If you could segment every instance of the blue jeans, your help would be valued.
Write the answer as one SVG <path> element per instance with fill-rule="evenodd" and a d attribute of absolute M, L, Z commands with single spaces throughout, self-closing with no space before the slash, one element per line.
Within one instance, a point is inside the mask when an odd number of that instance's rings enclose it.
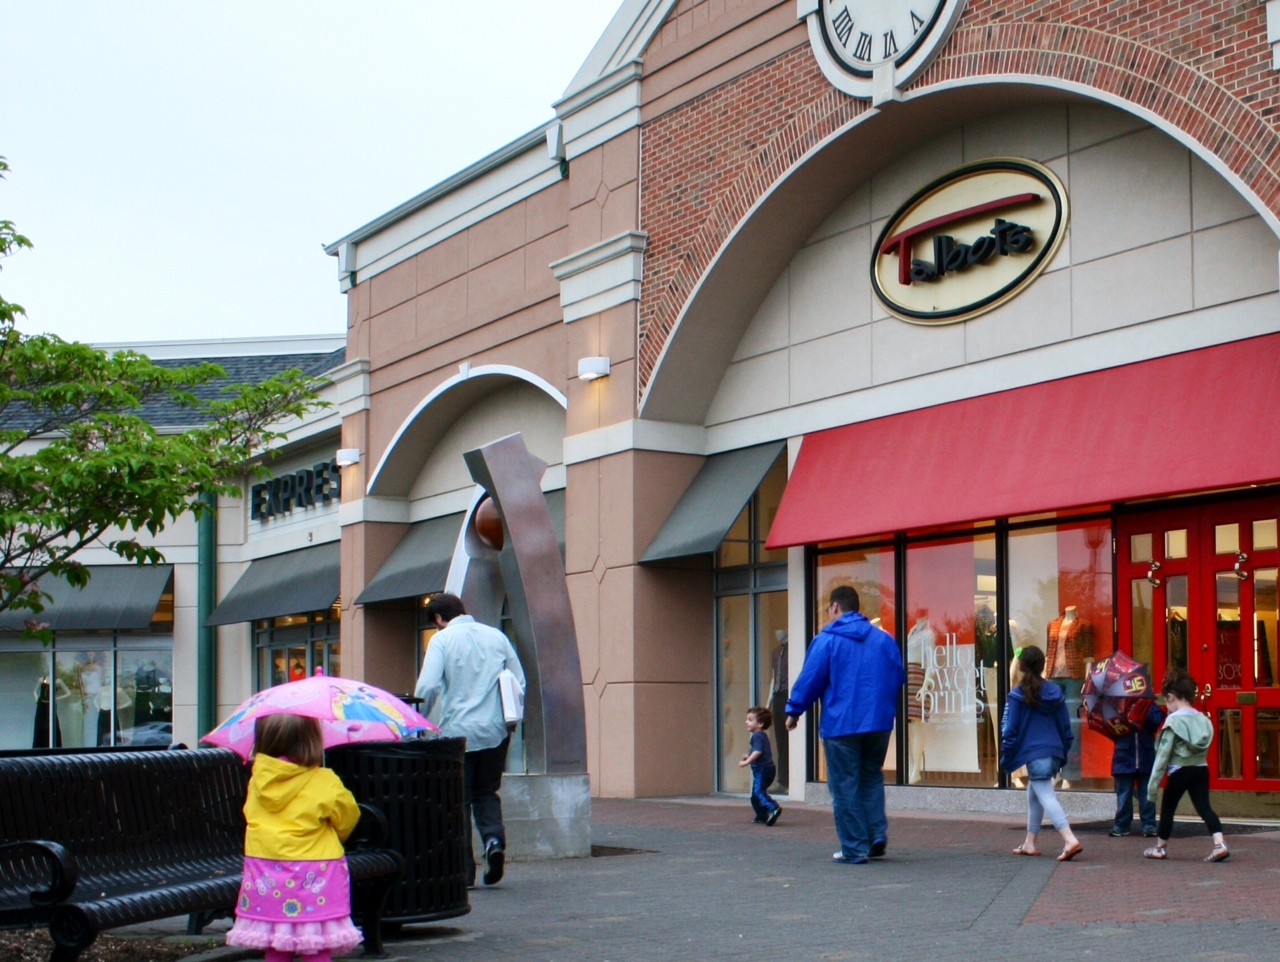
<path fill-rule="evenodd" d="M 752 788 L 750 801 L 758 821 L 763 821 L 772 810 L 779 807 L 777 802 L 768 795 L 767 790 L 776 778 L 776 767 L 773 763 L 752 770 Z"/>
<path fill-rule="evenodd" d="M 832 798 L 836 832 L 841 844 L 842 855 L 847 858 L 865 858 L 869 856 L 872 840 L 887 838 L 883 768 L 891 733 L 882 731 L 823 739 L 828 771 L 828 787 Z"/>
<path fill-rule="evenodd" d="M 1027 786 L 1028 812 L 1027 833 L 1038 834 L 1046 814 L 1056 830 L 1060 830 L 1068 826 L 1068 820 L 1064 810 L 1058 801 L 1053 786 L 1053 778 L 1062 767 L 1063 761 L 1058 758 L 1047 757 L 1033 760 L 1027 763 L 1028 779 Z"/>
<path fill-rule="evenodd" d="M 1115 787 L 1117 799 L 1117 809 L 1113 828 L 1126 833 L 1131 829 L 1133 817 L 1133 802 L 1135 787 L 1139 805 L 1139 814 L 1143 831 L 1156 830 L 1157 826 L 1156 804 L 1148 796 L 1148 781 L 1150 773 L 1140 773 L 1115 774 Z"/>

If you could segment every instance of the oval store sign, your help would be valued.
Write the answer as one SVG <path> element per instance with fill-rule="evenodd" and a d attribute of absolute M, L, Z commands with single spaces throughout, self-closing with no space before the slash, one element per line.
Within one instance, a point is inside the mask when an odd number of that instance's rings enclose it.
<path fill-rule="evenodd" d="M 1060 180 L 1047 168 L 1030 161 L 1000 158 L 968 164 L 945 175 L 917 192 L 891 217 L 873 249 L 871 276 L 876 293 L 892 314 L 908 321 L 925 324 L 944 324 L 967 320 L 1000 306 L 1031 284 L 1050 262 L 1065 235 L 1068 219 L 1067 197 Z"/>

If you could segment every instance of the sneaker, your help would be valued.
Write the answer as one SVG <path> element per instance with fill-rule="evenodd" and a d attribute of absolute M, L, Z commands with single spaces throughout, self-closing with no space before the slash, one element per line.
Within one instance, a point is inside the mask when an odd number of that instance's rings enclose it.
<path fill-rule="evenodd" d="M 502 879 L 504 872 L 505 852 L 503 844 L 498 838 L 491 838 L 486 842 L 484 855 L 486 867 L 482 879 L 485 886 L 494 885 Z"/>
<path fill-rule="evenodd" d="M 765 818 L 764 820 L 767 826 L 772 826 L 777 822 L 782 810 L 780 806 L 778 806 L 771 810 Z"/>
<path fill-rule="evenodd" d="M 1144 837 L 1151 838 L 1158 837 L 1158 830 L 1155 828 L 1144 828 L 1142 833 Z"/>
<path fill-rule="evenodd" d="M 836 851 L 832 857 L 832 862 L 838 864 L 852 865 L 865 864 L 869 863 L 869 858 L 865 856 L 856 856 L 850 857 L 843 855 L 842 851 Z"/>
<path fill-rule="evenodd" d="M 887 840 L 883 837 L 877 838 L 872 841 L 869 854 L 871 858 L 879 858 L 885 855 L 887 848 Z"/>
<path fill-rule="evenodd" d="M 1130 835 L 1131 831 L 1127 829 L 1121 829 L 1113 827 L 1108 833 L 1110 837 L 1126 837 Z"/>

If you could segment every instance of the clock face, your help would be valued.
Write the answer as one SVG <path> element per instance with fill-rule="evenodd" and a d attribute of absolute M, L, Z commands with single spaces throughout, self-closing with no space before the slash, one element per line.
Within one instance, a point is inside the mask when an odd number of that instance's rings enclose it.
<path fill-rule="evenodd" d="M 869 78 L 875 65 L 887 62 L 903 64 L 917 51 L 937 26 L 947 0 L 821 0 L 819 15 L 825 45 L 841 67 L 857 76 Z"/>

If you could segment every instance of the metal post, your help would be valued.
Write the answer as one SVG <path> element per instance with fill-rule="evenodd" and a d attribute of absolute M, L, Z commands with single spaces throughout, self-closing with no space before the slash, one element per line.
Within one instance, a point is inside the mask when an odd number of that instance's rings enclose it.
<path fill-rule="evenodd" d="M 202 737 L 217 725 L 217 673 L 216 628 L 205 624 L 213 612 L 216 603 L 217 585 L 216 569 L 217 561 L 216 495 L 205 491 L 199 498 L 207 507 L 198 520 L 197 650 L 198 656 L 197 697 L 197 715 L 198 737 Z"/>

